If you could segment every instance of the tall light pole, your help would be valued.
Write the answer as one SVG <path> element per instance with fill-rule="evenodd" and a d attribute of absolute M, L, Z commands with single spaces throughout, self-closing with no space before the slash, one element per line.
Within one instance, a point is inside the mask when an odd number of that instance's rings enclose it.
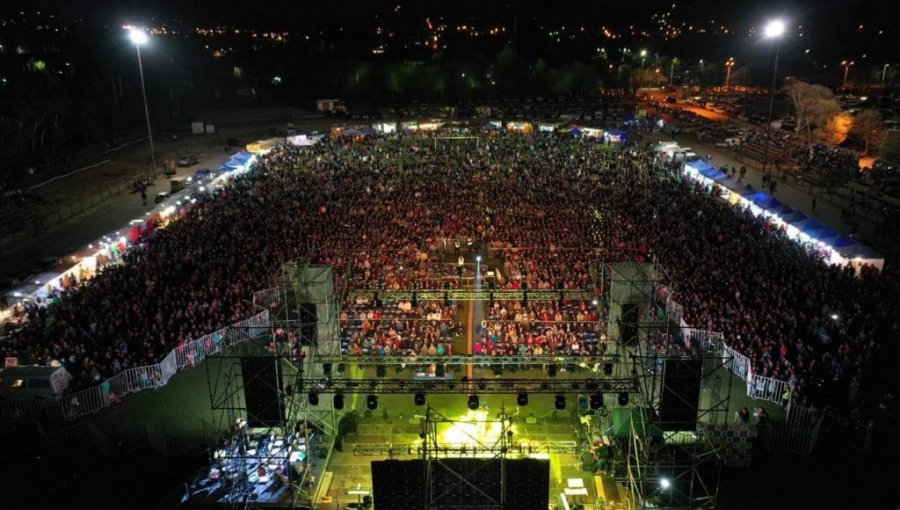
<path fill-rule="evenodd" d="M 644 66 L 647 54 L 647 50 L 641 50 L 640 53 L 641 58 L 642 62 L 642 69 Z"/>
<path fill-rule="evenodd" d="M 725 88 L 727 92 L 730 82 L 730 77 L 732 69 L 735 64 L 735 59 L 732 57 L 725 63 L 726 67 L 726 73 Z"/>
<path fill-rule="evenodd" d="M 140 48 L 149 42 L 149 36 L 145 31 L 131 26 L 128 30 L 129 38 L 136 48 L 142 94 L 148 133 L 148 137 L 150 146 L 150 152 L 152 164 L 152 174 L 155 178 L 157 169 L 149 111 L 145 87 Z"/>
<path fill-rule="evenodd" d="M 886 76 L 886 72 L 890 64 L 889 63 L 885 63 L 883 67 L 882 75 L 881 80 L 882 84 L 886 83 L 885 82 Z"/>
<path fill-rule="evenodd" d="M 775 90 L 777 79 L 778 61 L 780 50 L 780 40 L 785 31 L 785 23 L 781 20 L 776 19 L 769 22 L 766 26 L 764 32 L 764 37 L 768 39 L 775 39 L 775 52 L 772 85 L 770 91 L 770 99 L 766 127 L 766 141 L 764 150 L 763 173 L 766 174 L 769 160 L 769 153 L 771 138 L 771 125 L 774 106 Z"/>
<path fill-rule="evenodd" d="M 674 73 L 674 68 L 678 60 L 676 57 L 673 57 L 671 61 L 670 68 L 669 81 L 669 85 L 673 85 Z"/>
<path fill-rule="evenodd" d="M 842 86 L 842 90 L 847 88 L 850 66 L 856 65 L 854 61 L 842 60 L 841 64 L 844 68 L 844 74 Z"/>

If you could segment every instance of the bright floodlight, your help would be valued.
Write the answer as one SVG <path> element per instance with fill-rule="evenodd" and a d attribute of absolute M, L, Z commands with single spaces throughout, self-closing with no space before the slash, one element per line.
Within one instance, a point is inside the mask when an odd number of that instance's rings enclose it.
<path fill-rule="evenodd" d="M 146 32 L 142 30 L 135 28 L 129 28 L 128 33 L 130 41 L 134 44 L 140 46 L 147 44 L 149 38 Z"/>
<path fill-rule="evenodd" d="M 785 29 L 785 25 L 783 21 L 779 20 L 772 20 L 766 25 L 765 29 L 764 34 L 766 38 L 775 38 L 780 37 L 784 33 Z"/>
<path fill-rule="evenodd" d="M 479 263 L 483 260 L 482 259 L 481 255 L 478 255 L 474 258 L 477 260 L 475 261 Z"/>
<path fill-rule="evenodd" d="M 641 50 L 640 55 L 641 57 L 645 57 L 647 54 L 647 50 Z"/>
<path fill-rule="evenodd" d="M 669 488 L 671 484 L 670 480 L 666 478 L 661 478 L 660 480 L 660 484 L 661 488 L 665 490 Z"/>

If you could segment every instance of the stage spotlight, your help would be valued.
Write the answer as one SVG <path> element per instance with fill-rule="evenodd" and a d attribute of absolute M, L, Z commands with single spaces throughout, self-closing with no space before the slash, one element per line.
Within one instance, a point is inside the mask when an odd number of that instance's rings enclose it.
<path fill-rule="evenodd" d="M 603 367 L 603 371 L 604 375 L 608 375 L 606 376 L 612 375 L 614 366 L 612 363 L 604 363 Z"/>
<path fill-rule="evenodd" d="M 558 366 L 555 364 L 549 364 L 547 368 L 548 376 L 551 377 L 555 377 L 557 374 Z"/>
<path fill-rule="evenodd" d="M 618 395 L 618 404 L 621 406 L 627 406 L 629 403 L 629 394 L 626 392 L 620 392 Z"/>
<path fill-rule="evenodd" d="M 378 405 L 378 396 L 376 395 L 368 395 L 367 398 L 367 408 L 371 410 L 373 410 L 377 409 Z"/>
<path fill-rule="evenodd" d="M 660 486 L 663 490 L 667 490 L 671 487 L 671 483 L 669 479 L 667 478 L 661 478 L 660 481 Z"/>
<path fill-rule="evenodd" d="M 333 408 L 336 410 L 342 410 L 344 407 L 344 396 L 342 393 L 338 393 L 333 396 Z"/>
<path fill-rule="evenodd" d="M 482 261 L 482 256 L 480 255 L 476 255 L 475 259 L 478 264 L 479 262 L 479 265 Z"/>
<path fill-rule="evenodd" d="M 314 393 L 312 392 L 308 394 L 308 400 L 309 404 L 313 406 L 317 406 L 319 403 L 319 397 L 318 393 Z"/>
<path fill-rule="evenodd" d="M 590 406 L 591 410 L 595 410 L 600 409 L 604 407 L 604 398 L 602 393 L 591 393 L 590 396 Z"/>
<path fill-rule="evenodd" d="M 517 404 L 520 406 L 524 406 L 528 404 L 529 399 L 528 394 L 524 392 L 520 392 L 517 396 Z"/>
<path fill-rule="evenodd" d="M 555 407 L 557 410 L 561 410 L 565 409 L 566 405 L 566 399 L 564 395 L 562 394 L 557 394 L 555 397 Z"/>
<path fill-rule="evenodd" d="M 416 406 L 420 406 L 424 405 L 426 401 L 426 397 L 424 393 L 415 393 L 414 398 L 414 402 Z"/>
<path fill-rule="evenodd" d="M 376 374 L 378 378 L 384 378 L 386 375 L 386 367 L 382 364 L 378 364 L 376 367 Z"/>
<path fill-rule="evenodd" d="M 477 394 L 470 394 L 467 398 L 467 405 L 468 409 L 472 410 L 476 410 L 480 408 L 480 403 L 479 398 Z"/>

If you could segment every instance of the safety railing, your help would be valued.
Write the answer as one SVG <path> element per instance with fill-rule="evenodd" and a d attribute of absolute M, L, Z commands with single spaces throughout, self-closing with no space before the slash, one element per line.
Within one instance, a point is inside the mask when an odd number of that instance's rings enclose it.
<path fill-rule="evenodd" d="M 210 355 L 218 352 L 228 346 L 243 342 L 264 334 L 270 326 L 269 310 L 264 310 L 255 316 L 176 347 L 159 363 L 153 365 L 128 369 L 119 373 L 96 386 L 67 395 L 63 399 L 54 401 L 34 400 L 7 401 L 0 403 L 0 421 L 21 421 L 42 416 L 54 419 L 72 419 L 96 412 L 117 402 L 129 394 L 149 389 L 156 389 L 163 386 L 179 371 L 193 367 Z"/>
<path fill-rule="evenodd" d="M 269 309 L 270 306 L 280 301 L 280 295 L 279 288 L 270 288 L 261 290 L 254 293 L 252 300 L 253 305 L 259 309 Z"/>
<path fill-rule="evenodd" d="M 672 318 L 678 312 L 678 318 L 682 325 L 682 330 L 686 344 L 690 347 L 710 351 L 716 351 L 721 350 L 723 356 L 727 358 L 726 365 L 729 370 L 743 380 L 747 386 L 747 395 L 753 398 L 767 401 L 783 405 L 787 404 L 784 397 L 788 392 L 790 387 L 787 382 L 753 373 L 751 359 L 726 344 L 722 333 L 705 330 L 701 330 L 688 327 L 681 317 L 683 307 L 670 298 L 667 302 L 667 311 Z"/>

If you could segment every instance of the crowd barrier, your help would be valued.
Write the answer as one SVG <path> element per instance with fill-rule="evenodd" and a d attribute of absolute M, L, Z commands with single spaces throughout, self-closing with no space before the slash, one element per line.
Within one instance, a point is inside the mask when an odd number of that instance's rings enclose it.
<path fill-rule="evenodd" d="M 172 350 L 161 362 L 153 365 L 128 369 L 119 373 L 96 386 L 70 394 L 59 400 L 24 400 L 0 402 L 0 421 L 22 421 L 29 418 L 44 417 L 57 420 L 72 419 L 96 412 L 118 402 L 128 394 L 150 389 L 158 389 L 165 385 L 178 371 L 193 367 L 210 355 L 219 352 L 225 347 L 243 342 L 266 333 L 270 325 L 269 310 L 264 310 L 254 316 L 190 342 L 181 345 Z"/>
<path fill-rule="evenodd" d="M 753 373 L 751 359 L 726 344 L 723 333 L 691 328 L 682 319 L 683 306 L 670 299 L 667 303 L 666 308 L 670 318 L 680 323 L 686 344 L 690 347 L 710 351 L 721 351 L 722 355 L 728 358 L 726 365 L 729 370 L 743 380 L 747 386 L 747 395 L 753 398 L 767 401 L 782 405 L 787 404 L 784 397 L 790 388 L 787 382 L 767 377 Z"/>

